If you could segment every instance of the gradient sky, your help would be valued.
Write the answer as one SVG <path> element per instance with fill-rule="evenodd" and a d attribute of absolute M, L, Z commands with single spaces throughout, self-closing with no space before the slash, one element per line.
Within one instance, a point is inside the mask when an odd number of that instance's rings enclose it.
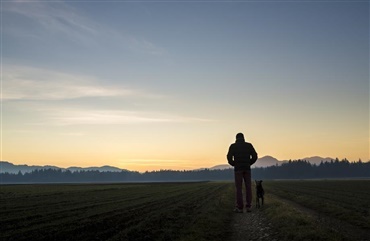
<path fill-rule="evenodd" d="M 226 155 L 229 145 L 234 142 L 236 133 L 243 132 L 247 141 L 252 143 L 260 156 L 271 155 L 280 160 L 304 158 L 314 156 L 346 158 L 352 161 L 369 160 L 369 1 L 200 1 L 10 1 L 2 0 L 1 5 L 1 18 L 2 148 L 1 159 L 17 164 L 71 166 L 95 166 L 110 165 L 137 171 L 165 169 L 192 169 L 226 163 Z"/>

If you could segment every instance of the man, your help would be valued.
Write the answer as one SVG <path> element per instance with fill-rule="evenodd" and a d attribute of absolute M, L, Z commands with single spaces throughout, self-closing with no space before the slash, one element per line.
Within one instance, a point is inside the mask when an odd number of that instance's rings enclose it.
<path fill-rule="evenodd" d="M 236 192 L 236 207 L 234 211 L 239 213 L 243 213 L 243 205 L 242 184 L 244 179 L 246 191 L 246 211 L 251 212 L 252 191 L 251 186 L 251 171 L 250 167 L 257 161 L 258 156 L 252 144 L 245 141 L 243 133 L 239 133 L 236 135 L 236 139 L 235 143 L 231 144 L 227 155 L 227 159 L 229 164 L 234 167 L 234 173 Z"/>

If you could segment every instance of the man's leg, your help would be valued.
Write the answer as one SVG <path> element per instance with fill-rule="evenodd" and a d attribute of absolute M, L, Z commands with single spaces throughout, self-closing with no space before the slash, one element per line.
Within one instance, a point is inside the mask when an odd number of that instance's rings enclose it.
<path fill-rule="evenodd" d="M 243 177 L 245 185 L 246 191 L 246 208 L 251 208 L 252 200 L 252 196 L 251 179 L 251 171 L 249 170 L 243 172 Z"/>
<path fill-rule="evenodd" d="M 236 207 L 239 209 L 243 210 L 243 199 L 242 190 L 243 176 L 243 172 L 237 171 L 235 171 L 234 174 L 235 183 L 236 191 Z"/>

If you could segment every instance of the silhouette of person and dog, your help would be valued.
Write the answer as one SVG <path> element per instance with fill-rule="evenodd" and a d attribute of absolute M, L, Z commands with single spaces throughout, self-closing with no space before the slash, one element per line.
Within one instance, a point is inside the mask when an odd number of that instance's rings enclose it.
<path fill-rule="evenodd" d="M 234 178 L 236 190 L 236 206 L 233 212 L 242 213 L 244 209 L 243 198 L 243 194 L 242 190 L 243 186 L 243 181 L 245 186 L 245 197 L 246 202 L 245 204 L 246 212 L 251 212 L 252 198 L 251 175 L 251 166 L 258 160 L 258 155 L 251 143 L 246 142 L 243 133 L 238 133 L 236 136 L 236 141 L 230 145 L 227 155 L 227 159 L 229 164 L 234 167 Z M 259 208 L 264 202 L 264 191 L 262 185 L 262 180 L 258 181 L 256 179 L 256 207 Z M 261 205 L 259 200 L 261 199 Z"/>

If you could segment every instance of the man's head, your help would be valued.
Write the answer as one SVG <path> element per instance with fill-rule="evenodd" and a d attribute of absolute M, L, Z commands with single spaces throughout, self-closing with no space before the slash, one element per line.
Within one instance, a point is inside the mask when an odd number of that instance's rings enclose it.
<path fill-rule="evenodd" d="M 238 133 L 236 136 L 237 141 L 239 139 L 243 139 L 244 141 L 244 137 L 243 133 Z"/>

